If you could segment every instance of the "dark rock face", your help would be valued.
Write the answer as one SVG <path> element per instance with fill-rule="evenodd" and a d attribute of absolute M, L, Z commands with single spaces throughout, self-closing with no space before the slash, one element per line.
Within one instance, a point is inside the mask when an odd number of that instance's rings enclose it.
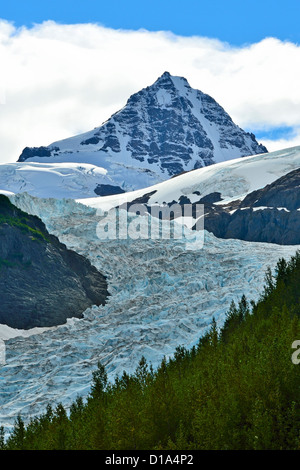
<path fill-rule="evenodd" d="M 262 189 L 251 193 L 241 202 L 241 207 L 272 207 L 285 208 L 291 211 L 297 210 L 300 206 L 300 169 L 297 169 L 276 180 L 276 181 Z"/>
<path fill-rule="evenodd" d="M 238 210 L 232 215 L 222 213 L 217 216 L 213 217 L 209 215 L 205 215 L 205 229 L 213 233 L 219 238 L 223 238 L 227 239 L 231 238 L 249 241 L 273 243 L 284 245 L 295 245 L 300 244 L 300 238 L 299 234 L 300 224 L 300 215 L 295 211 L 289 214 L 284 211 L 280 211 L 276 209 L 265 209 L 254 212 L 252 208 L 244 211 Z"/>
<path fill-rule="evenodd" d="M 80 255 L 70 250 L 55 237 L 48 233 L 42 221 L 38 218 L 24 213 L 11 204 L 5 196 L 0 196 L 0 290 L 1 294 L 0 313 L 0 323 L 14 328 L 27 329 L 34 327 L 40 327 L 53 326 L 65 323 L 67 318 L 74 317 L 81 317 L 85 309 L 91 306 L 104 304 L 108 295 L 106 279 L 89 261 Z"/>
<path fill-rule="evenodd" d="M 220 238 L 235 238 L 249 241 L 264 242 L 288 245 L 300 244 L 300 194 L 300 169 L 297 169 L 278 179 L 271 184 L 246 196 L 243 201 L 235 201 L 228 205 L 217 205 L 211 204 L 207 201 L 202 201 L 205 205 L 205 220 L 204 225 L 205 229 L 211 232 L 216 236 Z"/>
<path fill-rule="evenodd" d="M 94 191 L 96 195 L 103 196 L 121 194 L 126 192 L 121 188 L 120 187 L 107 184 L 98 184 Z"/>
<path fill-rule="evenodd" d="M 19 162 L 23 162 L 31 158 L 38 157 L 50 157 L 53 151 L 54 152 L 60 151 L 58 147 L 46 147 L 43 146 L 39 147 L 35 147 L 31 148 L 29 147 L 25 147 L 20 156 L 18 160 Z"/>

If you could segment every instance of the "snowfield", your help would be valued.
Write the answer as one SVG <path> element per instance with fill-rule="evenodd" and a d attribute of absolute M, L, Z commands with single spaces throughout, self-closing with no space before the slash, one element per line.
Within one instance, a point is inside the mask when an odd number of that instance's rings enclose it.
<path fill-rule="evenodd" d="M 141 177 L 143 188 L 121 194 L 102 197 L 96 196 L 94 191 L 98 185 L 111 185 L 115 184 L 104 168 L 89 163 L 63 162 L 50 163 L 47 157 L 47 163 L 41 162 L 8 163 L 0 164 L 0 191 L 8 195 L 23 193 L 42 198 L 75 199 L 84 204 L 105 209 L 109 209 L 125 202 L 129 202 L 150 192 L 156 191 L 149 199 L 149 203 L 158 203 L 178 201 L 181 195 L 189 197 L 192 202 L 198 201 L 199 198 L 216 191 L 220 192 L 224 202 L 234 199 L 245 197 L 249 192 L 259 189 L 291 171 L 300 167 L 300 146 L 274 152 L 229 160 L 188 172 L 149 187 L 149 176 Z M 134 180 L 138 179 L 136 174 Z M 149 175 L 148 171 L 145 175 Z"/>
<path fill-rule="evenodd" d="M 242 199 L 251 192 L 262 188 L 288 173 L 300 167 L 300 146 L 273 152 L 230 160 L 188 172 L 158 184 L 143 189 L 103 198 L 82 198 L 77 201 L 89 206 L 106 210 L 126 202 L 130 202 L 147 194 L 155 192 L 150 197 L 148 203 L 151 204 L 178 201 L 181 196 L 187 196 L 192 203 L 209 194 L 219 192 L 222 198 L 222 204 L 238 199 Z"/>
<path fill-rule="evenodd" d="M 197 343 L 202 334 L 209 329 L 213 316 L 221 327 L 231 300 L 239 301 L 243 293 L 250 299 L 257 300 L 262 289 L 267 266 L 274 268 L 279 257 L 289 258 L 299 247 L 218 239 L 205 231 L 204 246 L 200 250 L 198 243 L 202 233 L 194 232 L 187 248 L 186 239 L 156 240 L 99 240 L 97 236 L 97 226 L 99 219 L 96 208 L 77 203 L 72 200 L 40 199 L 24 194 L 11 196 L 12 202 L 22 209 L 42 217 L 49 231 L 57 236 L 70 248 L 87 257 L 108 279 L 110 296 L 106 306 L 87 308 L 83 319 L 71 319 L 64 325 L 46 330 L 39 334 L 20 335 L 6 340 L 6 364 L 0 368 L 0 423 L 10 429 L 19 413 L 26 420 L 35 415 L 44 412 L 49 401 L 55 404 L 62 402 L 67 408 L 78 395 L 86 396 L 89 392 L 92 374 L 99 360 L 105 365 L 110 379 L 125 371 L 132 372 L 143 354 L 155 368 L 165 356 L 172 355 L 179 344 L 189 348 Z M 142 219 L 147 223 L 147 216 Z"/>
<path fill-rule="evenodd" d="M 107 171 L 101 167 L 89 164 L 68 162 L 69 163 L 42 163 L 27 162 L 23 163 L 8 163 L 0 164 L 0 190 L 4 194 L 28 192 L 32 195 L 40 197 L 72 198 L 91 197 L 96 195 L 94 191 L 98 184 L 112 184 L 111 179 L 106 175 Z"/>

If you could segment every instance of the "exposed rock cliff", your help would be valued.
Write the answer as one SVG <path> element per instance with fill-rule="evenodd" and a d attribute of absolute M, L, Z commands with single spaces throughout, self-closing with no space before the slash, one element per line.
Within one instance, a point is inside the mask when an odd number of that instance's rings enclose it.
<path fill-rule="evenodd" d="M 70 250 L 55 237 L 48 233 L 42 221 L 37 217 L 26 214 L 17 208 L 4 196 L 0 194 L 0 290 L 1 294 L 0 311 L 0 323 L 16 328 L 26 329 L 38 326 L 52 326 L 65 323 L 66 319 L 70 317 L 81 317 L 84 310 L 94 304 L 99 305 L 104 304 L 107 296 L 107 286 L 105 277 L 84 257 Z"/>

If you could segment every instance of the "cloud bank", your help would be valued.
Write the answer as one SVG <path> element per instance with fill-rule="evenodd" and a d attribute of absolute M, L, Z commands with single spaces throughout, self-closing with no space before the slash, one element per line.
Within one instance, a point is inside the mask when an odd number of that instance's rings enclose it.
<path fill-rule="evenodd" d="M 168 32 L 130 31 L 109 29 L 95 24 L 61 25 L 51 21 L 29 28 L 16 28 L 8 22 L 0 19 L 0 55 L 1 63 L 0 86 L 0 162 L 16 161 L 24 146 L 48 145 L 54 141 L 87 131 L 99 125 L 124 106 L 130 95 L 151 84 L 166 70 L 175 75 L 185 76 L 192 87 L 209 94 L 219 102 L 241 128 L 268 135 L 268 129 L 288 126 L 294 132 L 277 140 L 259 139 L 271 150 L 300 144 L 300 88 L 297 80 L 300 75 L 300 46 L 273 38 L 267 38 L 260 42 L 237 48 L 216 40 L 200 37 L 180 37 Z"/>

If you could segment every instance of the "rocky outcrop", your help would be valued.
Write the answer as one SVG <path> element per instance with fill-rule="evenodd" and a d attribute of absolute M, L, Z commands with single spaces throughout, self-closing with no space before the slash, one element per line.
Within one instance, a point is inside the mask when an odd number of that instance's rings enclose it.
<path fill-rule="evenodd" d="M 199 201 L 205 203 L 205 229 L 211 232 L 216 236 L 220 238 L 236 238 L 248 241 L 265 242 L 288 245 L 300 244 L 300 168 L 287 174 L 261 189 L 248 194 L 242 201 L 238 200 L 226 205 L 215 204 L 211 204 L 207 201 Z"/>
<path fill-rule="evenodd" d="M 254 207 L 271 207 L 284 208 L 289 211 L 293 211 L 300 208 L 300 168 L 288 173 L 275 181 L 271 184 L 266 186 L 262 189 L 253 192 L 246 196 L 246 197 L 241 203 L 241 208 Z"/>
<path fill-rule="evenodd" d="M 106 196 L 120 194 L 124 193 L 125 191 L 121 188 L 120 187 L 107 184 L 98 184 L 96 188 L 94 190 L 95 194 L 99 195 L 100 196 Z"/>
<path fill-rule="evenodd" d="M 300 245 L 300 169 L 296 169 L 279 178 L 272 183 L 259 190 L 250 192 L 244 199 L 237 199 L 223 205 L 221 192 L 215 191 L 202 197 L 200 191 L 193 191 L 188 196 L 180 195 L 177 200 L 165 200 L 163 204 L 150 202 L 152 196 L 156 194 L 157 190 L 145 194 L 121 206 L 129 211 L 136 212 L 136 204 L 143 204 L 146 211 L 155 216 L 163 217 L 163 208 L 175 204 L 181 206 L 181 210 L 173 212 L 165 211 L 166 219 L 184 216 L 184 205 L 189 205 L 191 209 L 191 215 L 196 220 L 199 215 L 196 208 L 200 204 L 204 205 L 204 229 L 213 233 L 216 237 L 226 239 L 232 238 L 248 241 L 274 243 L 284 245 Z M 196 222 L 192 228 L 197 230 Z M 179 192 L 172 194 L 178 196 Z M 159 214 L 158 208 L 162 209 Z M 195 201 L 195 194 L 198 199 Z M 155 206 L 157 210 L 153 210 Z"/>
<path fill-rule="evenodd" d="M 39 147 L 35 147 L 29 148 L 31 147 L 25 147 L 20 156 L 18 162 L 23 162 L 31 158 L 36 157 L 50 157 L 52 151 L 57 151 L 60 149 L 57 147 L 46 147 L 43 146 Z"/>
<path fill-rule="evenodd" d="M 0 323 L 14 328 L 27 329 L 34 327 L 47 327 L 65 323 L 67 318 L 74 317 L 81 318 L 85 309 L 93 305 L 100 305 L 104 304 L 108 295 L 106 279 L 89 261 L 80 255 L 70 250 L 55 237 L 48 233 L 42 221 L 37 217 L 26 214 L 10 203 L 9 199 L 0 194 L 0 290 L 1 294 L 0 311 Z"/>

